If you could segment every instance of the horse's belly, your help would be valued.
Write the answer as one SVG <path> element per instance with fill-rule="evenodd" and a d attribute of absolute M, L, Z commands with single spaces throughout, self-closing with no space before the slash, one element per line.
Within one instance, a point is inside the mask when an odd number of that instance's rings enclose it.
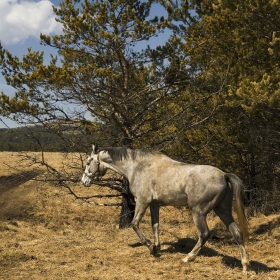
<path fill-rule="evenodd" d="M 188 202 L 188 197 L 184 190 L 184 188 L 174 189 L 175 188 L 168 189 L 170 188 L 167 188 L 163 189 L 155 191 L 153 196 L 154 200 L 156 200 L 162 205 L 164 205 L 169 206 L 167 205 L 174 206 L 186 206 Z"/>
<path fill-rule="evenodd" d="M 166 199 L 159 200 L 159 204 L 165 206 L 187 206 L 188 202 L 187 197 L 181 197 L 177 199 L 169 199 L 169 200 L 165 198 Z"/>

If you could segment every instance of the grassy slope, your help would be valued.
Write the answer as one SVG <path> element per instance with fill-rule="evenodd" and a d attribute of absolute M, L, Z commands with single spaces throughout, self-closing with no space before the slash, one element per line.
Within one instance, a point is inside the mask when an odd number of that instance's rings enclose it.
<path fill-rule="evenodd" d="M 35 174 L 25 169 L 11 176 L 11 170 L 0 163 L 1 170 L 0 175 L 0 279 L 179 279 L 245 279 L 242 273 L 238 249 L 230 235 L 216 217 L 210 215 L 208 222 L 213 234 L 219 238 L 208 242 L 194 262 L 185 264 L 181 262 L 187 252 L 191 250 L 196 241 L 196 231 L 191 219 L 187 210 L 165 207 L 161 209 L 161 217 L 160 234 L 162 245 L 162 253 L 160 257 L 156 258 L 150 255 L 146 247 L 142 246 L 132 229 L 118 230 L 118 224 L 120 208 L 89 205 L 75 199 L 63 189 L 48 184 L 42 185 L 35 181 L 30 180 Z M 256 217 L 251 219 L 251 236 L 247 248 L 251 262 L 251 268 L 246 279 L 280 279 L 280 214 L 275 214 L 267 217 L 263 216 Z M 140 227 L 151 238 L 150 218 L 147 213 Z M 103 191 L 98 186 L 87 189 L 76 185 L 76 191 L 82 193 L 99 193 Z M 0 159 L 13 163 L 17 154 L 7 153 L 0 153 Z M 53 162 L 59 162 L 58 155 L 52 154 Z M 24 173 L 25 177 L 19 176 Z"/>

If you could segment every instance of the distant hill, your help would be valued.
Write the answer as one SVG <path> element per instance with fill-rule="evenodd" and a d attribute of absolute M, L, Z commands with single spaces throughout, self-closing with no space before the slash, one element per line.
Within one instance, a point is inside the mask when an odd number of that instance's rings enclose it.
<path fill-rule="evenodd" d="M 41 126 L 32 126 L 28 127 L 22 127 L 10 129 L 0 129 L 0 151 L 40 151 L 40 144 L 45 151 L 61 151 L 65 145 L 63 140 L 57 135 L 49 131 Z"/>

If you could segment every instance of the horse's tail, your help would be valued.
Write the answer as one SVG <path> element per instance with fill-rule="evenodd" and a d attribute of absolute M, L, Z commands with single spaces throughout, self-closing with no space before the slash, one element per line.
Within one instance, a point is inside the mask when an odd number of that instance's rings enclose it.
<path fill-rule="evenodd" d="M 245 210 L 243 201 L 244 197 L 244 187 L 243 183 L 240 178 L 235 175 L 236 174 L 227 173 L 226 172 L 225 177 L 230 183 L 233 189 L 233 192 L 235 196 L 236 202 L 236 209 L 239 225 L 243 236 L 243 240 L 247 242 L 249 234 L 248 229 L 248 221 L 245 215 Z"/>

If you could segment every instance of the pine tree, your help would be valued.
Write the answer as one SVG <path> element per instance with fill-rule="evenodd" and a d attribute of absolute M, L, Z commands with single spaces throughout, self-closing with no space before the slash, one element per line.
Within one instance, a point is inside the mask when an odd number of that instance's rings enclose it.
<path fill-rule="evenodd" d="M 229 171 L 233 170 L 241 175 L 246 181 L 252 202 L 255 197 L 254 193 L 262 189 L 275 187 L 275 183 L 279 178 L 279 172 L 276 168 L 279 164 L 279 133 L 280 129 L 279 92 L 279 26 L 280 6 L 279 2 L 270 0 L 262 1 L 223 1 L 192 1 L 196 10 L 198 21 L 185 32 L 185 53 L 189 55 L 189 64 L 196 69 L 196 77 L 197 85 L 200 89 L 209 93 L 213 93 L 211 101 L 217 108 L 211 122 L 204 126 L 192 131 L 188 131 L 184 140 L 190 147 L 194 147 L 195 154 L 194 158 L 217 165 Z"/>

